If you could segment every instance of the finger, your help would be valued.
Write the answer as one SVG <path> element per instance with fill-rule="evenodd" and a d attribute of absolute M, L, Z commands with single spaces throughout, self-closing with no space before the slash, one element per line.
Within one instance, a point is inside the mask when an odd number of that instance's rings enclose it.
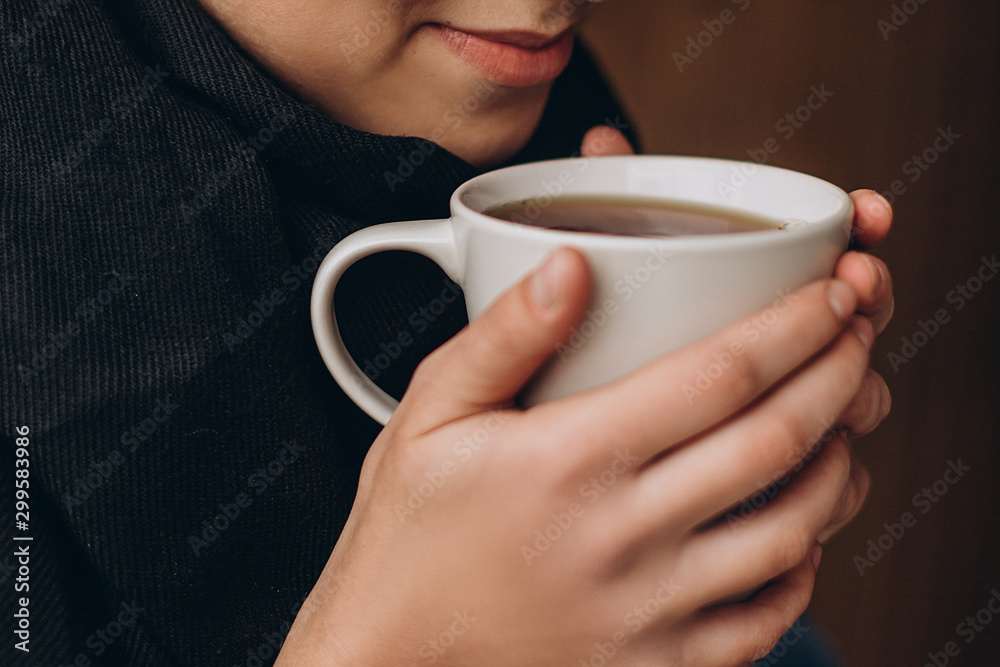
<path fill-rule="evenodd" d="M 596 448 L 620 442 L 626 432 L 641 462 L 645 462 L 677 443 L 721 422 L 825 347 L 842 329 L 856 304 L 853 290 L 843 282 L 826 280 L 813 283 L 776 302 L 772 306 L 713 335 L 667 354 L 612 383 L 562 399 L 567 414 L 574 414 L 574 426 L 588 435 L 582 439 Z"/>
<path fill-rule="evenodd" d="M 844 492 L 837 510 L 827 526 L 817 537 L 817 541 L 822 544 L 826 543 L 829 539 L 852 520 L 862 508 L 870 490 L 870 473 L 852 451 L 851 456 L 851 473 L 848 485 Z"/>
<path fill-rule="evenodd" d="M 837 436 L 822 446 L 808 466 L 793 477 L 783 478 L 770 493 L 773 497 L 757 508 L 751 503 L 726 515 L 725 519 L 690 537 L 682 549 L 676 570 L 678 581 L 697 580 L 701 582 L 696 594 L 703 599 L 690 601 L 705 606 L 747 591 L 751 591 L 794 567 L 803 560 L 837 513 L 850 479 L 851 464 L 849 447 L 842 436 Z"/>
<path fill-rule="evenodd" d="M 504 294 L 460 333 L 425 359 L 418 368 L 397 413 L 406 417 L 405 424 L 416 434 L 423 433 L 441 424 L 493 407 L 507 404 L 552 352 L 571 335 L 571 327 L 579 321 L 587 304 L 590 288 L 589 269 L 582 255 L 573 249 L 561 249 L 551 254 L 538 269 Z"/>
<path fill-rule="evenodd" d="M 854 288 L 858 298 L 857 311 L 870 318 L 877 336 L 884 330 L 894 313 L 894 301 L 892 280 L 889 270 L 883 261 L 869 254 L 852 251 L 844 254 L 838 261 L 835 270 L 835 277 L 848 283 Z"/>
<path fill-rule="evenodd" d="M 891 408 L 891 394 L 885 380 L 874 370 L 868 369 L 857 393 L 837 420 L 837 423 L 842 424 L 847 428 L 849 437 L 861 437 L 873 431 L 886 417 L 889 413 Z"/>
<path fill-rule="evenodd" d="M 813 590 L 816 572 L 822 551 L 820 547 L 814 547 L 803 561 L 794 568 L 776 579 L 746 602 L 721 606 L 702 613 L 694 618 L 681 634 L 684 654 L 681 664 L 729 666 L 763 659 L 787 634 L 796 632 L 796 623 L 808 606 Z"/>
<path fill-rule="evenodd" d="M 700 524 L 778 480 L 787 479 L 788 471 L 802 467 L 802 462 L 831 437 L 830 429 L 857 392 L 868 366 L 868 344 L 863 337 L 870 341 L 870 327 L 863 318 L 856 318 L 851 324 L 868 328 L 867 332 L 853 329 L 844 332 L 832 345 L 748 410 L 722 424 L 690 445 L 677 450 L 640 472 L 633 489 L 636 507 L 669 508 L 675 523 L 685 519 L 690 527 Z M 636 521 L 635 530 L 655 532 L 663 529 L 656 524 L 657 514 L 648 510 Z"/>
<path fill-rule="evenodd" d="M 855 211 L 853 223 L 853 238 L 856 244 L 863 248 L 871 248 L 882 242 L 888 234 L 891 228 L 894 215 L 892 207 L 884 197 L 872 190 L 857 190 L 850 195 L 854 203 Z"/>
<path fill-rule="evenodd" d="M 585 157 L 593 157 L 605 155 L 629 155 L 634 154 L 634 150 L 626 137 L 619 131 L 607 125 L 599 125 L 589 130 L 583 138 L 581 146 L 581 155 Z"/>

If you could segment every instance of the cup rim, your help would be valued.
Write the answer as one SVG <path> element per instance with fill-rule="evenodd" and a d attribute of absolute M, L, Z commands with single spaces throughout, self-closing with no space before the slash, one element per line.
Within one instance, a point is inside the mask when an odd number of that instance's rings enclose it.
<path fill-rule="evenodd" d="M 850 232 L 854 204 L 846 191 L 823 179 L 790 169 L 752 162 L 709 157 L 676 155 L 627 155 L 611 156 L 563 158 L 513 165 L 481 174 L 462 184 L 453 194 L 449 203 L 452 222 L 464 219 L 498 232 L 509 233 L 543 242 L 587 248 L 669 246 L 676 249 L 690 247 L 694 249 L 717 248 L 743 248 L 764 245 L 792 243 L 796 240 L 829 233 L 831 227 L 843 227 L 846 239 Z M 578 164 L 581 159 L 607 163 L 663 162 L 726 164 L 737 168 L 748 165 L 767 171 L 785 174 L 797 179 L 805 179 L 830 191 L 841 202 L 833 212 L 781 234 L 759 234 L 753 233 L 665 236 L 631 236 L 578 231 L 549 229 L 493 217 L 475 209 L 463 201 L 463 196 L 471 189 L 502 174 L 514 171 L 529 171 L 557 163 Z M 710 204 L 716 208 L 740 211 L 740 207 L 721 204 Z M 770 217 L 765 214 L 757 214 L 765 218 Z"/>

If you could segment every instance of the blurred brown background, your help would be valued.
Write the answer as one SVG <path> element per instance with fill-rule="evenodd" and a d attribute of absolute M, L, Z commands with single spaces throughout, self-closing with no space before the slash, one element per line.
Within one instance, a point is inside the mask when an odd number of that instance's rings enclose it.
<path fill-rule="evenodd" d="M 974 280 L 983 260 L 1000 253 L 1000 210 L 997 161 L 1000 156 L 1000 4 L 993 0 L 901 2 L 882 1 L 800 2 L 796 0 L 620 0 L 598 6 L 583 31 L 636 123 L 646 152 L 693 154 L 745 159 L 773 136 L 780 148 L 768 162 L 818 175 L 849 190 L 864 187 L 887 191 L 897 180 L 896 227 L 890 239 L 875 252 L 891 266 L 896 284 L 897 314 L 874 350 L 874 364 L 893 389 L 894 411 L 879 431 L 856 444 L 873 475 L 872 494 L 860 517 L 826 548 L 813 612 L 850 665 L 932 665 L 928 652 L 951 665 L 1000 665 L 1000 618 L 981 612 L 975 625 L 958 626 L 985 607 L 994 588 L 1000 589 L 1000 467 L 999 278 L 983 283 Z M 854 556 L 868 557 L 869 540 L 890 544 L 884 524 L 898 522 L 905 511 L 914 514 L 917 522 L 860 576 Z M 814 85 L 834 94 L 790 135 L 778 122 L 805 103 Z M 728 8 L 732 21 L 716 36 L 703 33 L 701 53 L 692 48 L 681 72 L 674 58 Z M 950 460 L 972 469 L 953 485 L 938 483 L 939 501 L 913 499 L 942 478 Z M 941 308 L 949 319 L 933 337 L 913 336 Z M 906 364 L 891 363 L 889 353 L 903 354 L 903 338 L 924 344 Z M 940 154 L 933 147 L 940 131 L 961 135 Z M 960 284 L 981 290 L 968 299 L 953 290 Z M 958 656 L 943 656 L 947 642 L 957 642 Z M 929 149 L 925 169 L 912 161 Z"/>

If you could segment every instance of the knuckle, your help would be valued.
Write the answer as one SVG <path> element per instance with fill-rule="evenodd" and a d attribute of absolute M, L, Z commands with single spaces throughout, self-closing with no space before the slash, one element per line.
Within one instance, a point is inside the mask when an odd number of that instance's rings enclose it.
<path fill-rule="evenodd" d="M 855 387 L 859 386 L 870 366 L 871 358 L 871 353 L 869 349 L 862 340 L 859 333 L 852 331 L 851 340 L 851 363 L 849 367 L 850 371 L 853 375 L 852 380 Z M 870 332 L 870 322 L 868 322 Z"/>
<path fill-rule="evenodd" d="M 788 522 L 781 529 L 776 538 L 775 553 L 774 551 L 776 569 L 783 573 L 793 569 L 803 561 L 811 548 L 816 542 L 816 537 L 803 526 L 793 522 Z"/>
<path fill-rule="evenodd" d="M 884 331 L 894 316 L 895 308 L 895 298 L 890 294 L 878 309 L 871 317 L 871 319 L 875 333 L 880 334 Z"/>
<path fill-rule="evenodd" d="M 531 479 L 563 498 L 579 497 L 580 487 L 593 475 L 610 466 L 618 448 L 618 443 L 601 433 L 595 433 L 585 420 L 576 418 L 577 413 L 566 409 L 567 405 L 558 405 L 553 402 L 530 407 L 530 431 L 517 431 L 524 437 L 513 437 L 511 441 L 523 443 L 516 450 L 520 479 Z"/>
<path fill-rule="evenodd" d="M 752 665 L 764 660 L 771 652 L 775 648 L 783 633 L 778 635 L 772 639 L 771 637 L 772 633 L 761 631 L 753 642 L 749 660 Z"/>
<path fill-rule="evenodd" d="M 552 421 L 539 420 L 534 422 L 536 430 L 533 444 L 539 444 L 537 434 L 544 434 L 545 445 L 527 448 L 523 455 L 527 463 L 530 467 L 545 471 L 546 476 L 555 488 L 566 489 L 576 489 L 586 476 L 605 462 L 602 458 L 606 451 L 605 442 L 583 432 L 576 425 Z"/>
<path fill-rule="evenodd" d="M 892 299 L 895 291 L 893 278 L 891 272 L 886 264 L 882 261 L 881 266 L 883 272 L 884 282 L 883 289 L 888 299 Z"/>
<path fill-rule="evenodd" d="M 853 510 L 850 516 L 852 518 L 858 513 L 865 502 L 869 494 L 871 483 L 871 475 L 867 468 L 859 462 L 855 462 L 856 469 L 855 476 L 856 481 L 854 486 L 855 490 L 855 501 Z"/>
<path fill-rule="evenodd" d="M 787 607 L 783 625 L 786 633 L 795 623 L 806 611 L 812 598 L 815 584 L 815 571 L 792 588 Z"/>
<path fill-rule="evenodd" d="M 891 295 L 893 283 L 891 271 L 886 263 L 879 258 L 873 255 L 869 255 L 876 265 L 877 269 L 881 272 L 883 282 L 883 286 Z"/>
<path fill-rule="evenodd" d="M 827 455 L 830 459 L 831 474 L 835 476 L 836 484 L 835 488 L 842 491 L 848 487 L 851 479 L 852 457 L 849 446 L 844 438 L 839 436 L 832 439 L 825 447 L 828 451 Z"/>
<path fill-rule="evenodd" d="M 891 398 L 888 387 L 883 378 L 873 370 L 869 370 L 865 378 L 863 388 L 855 400 L 861 403 L 856 409 L 861 412 L 852 428 L 855 433 L 862 435 L 872 432 L 887 416 L 891 407 Z"/>
<path fill-rule="evenodd" d="M 772 653 L 794 626 L 796 621 L 806 610 L 812 595 L 812 583 L 801 585 L 791 591 L 784 608 L 780 610 L 769 608 L 769 613 L 763 616 L 751 646 L 753 647 L 751 662 L 755 663 L 762 660 Z"/>
<path fill-rule="evenodd" d="M 895 313 L 895 304 L 896 304 L 894 295 L 890 292 L 888 303 L 885 314 L 883 318 L 886 323 L 891 320 Z"/>
<path fill-rule="evenodd" d="M 861 388 L 869 366 L 869 353 L 860 339 L 854 332 L 849 330 L 845 332 L 841 339 L 842 345 L 841 352 L 837 356 L 837 362 L 834 366 L 833 372 L 836 376 L 832 386 L 840 388 L 848 392 L 848 396 L 856 395 Z"/>
<path fill-rule="evenodd" d="M 852 484 L 846 492 L 846 498 L 844 503 L 837 515 L 833 517 L 832 523 L 839 528 L 848 523 L 857 515 L 863 503 L 864 497 L 862 490 L 856 484 Z"/>
<path fill-rule="evenodd" d="M 801 426 L 794 420 L 788 417 L 770 415 L 762 420 L 754 427 L 750 440 L 748 453 L 751 457 L 751 465 L 758 466 L 762 463 L 768 467 L 769 472 L 775 472 L 788 466 L 803 455 L 808 439 Z"/>
<path fill-rule="evenodd" d="M 892 399 L 891 392 L 886 381 L 880 374 L 873 372 L 875 380 L 877 384 L 878 398 L 879 407 L 878 408 L 878 424 L 886 419 L 890 413 L 892 408 Z"/>
<path fill-rule="evenodd" d="M 856 435 L 866 435 L 874 428 L 878 421 L 878 397 L 872 381 L 866 380 L 861 391 L 856 395 L 848 412 L 849 418 L 847 425 L 852 433 Z"/>
<path fill-rule="evenodd" d="M 750 353 L 733 357 L 733 372 L 728 374 L 730 380 L 728 389 L 735 401 L 742 404 L 757 396 L 764 388 L 764 375 L 759 361 L 751 351 Z"/>
<path fill-rule="evenodd" d="M 776 646 L 790 626 L 784 613 L 770 607 L 760 610 L 760 620 L 755 632 L 751 634 L 748 654 L 752 663 L 762 660 L 768 656 Z"/>

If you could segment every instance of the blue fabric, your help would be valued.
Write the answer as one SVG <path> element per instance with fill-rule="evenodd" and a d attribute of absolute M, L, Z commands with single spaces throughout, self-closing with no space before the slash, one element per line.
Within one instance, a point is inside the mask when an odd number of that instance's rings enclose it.
<path fill-rule="evenodd" d="M 767 657 L 754 663 L 754 667 L 842 667 L 846 664 L 839 659 L 822 632 L 815 625 L 806 613 L 785 634 Z"/>

